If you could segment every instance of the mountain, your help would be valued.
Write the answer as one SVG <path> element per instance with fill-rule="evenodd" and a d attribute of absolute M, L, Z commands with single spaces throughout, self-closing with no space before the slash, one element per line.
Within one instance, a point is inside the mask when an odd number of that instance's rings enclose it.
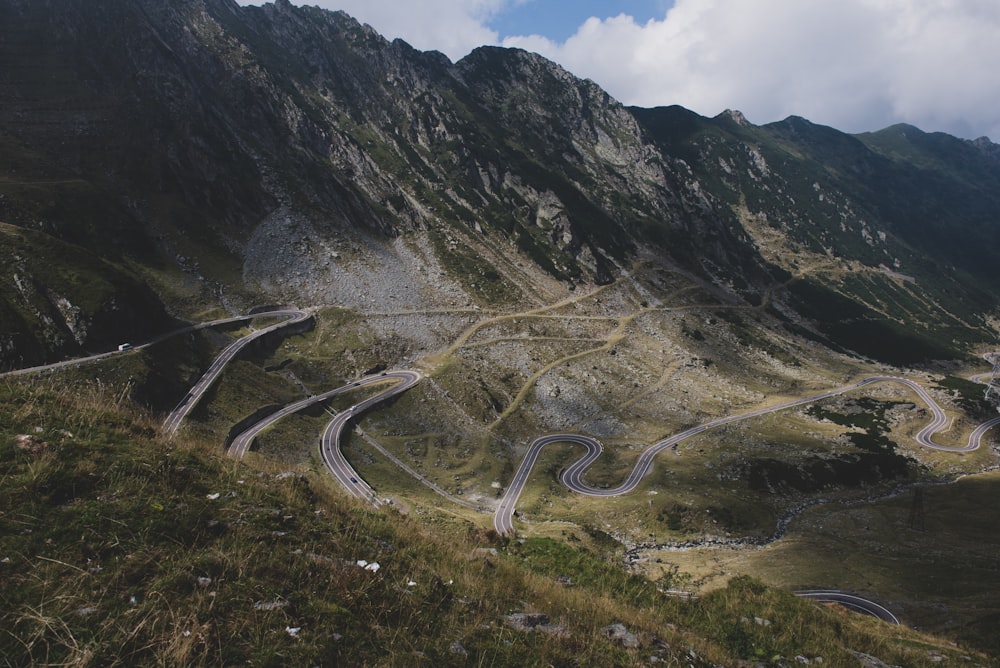
<path fill-rule="evenodd" d="M 899 125 L 879 132 L 853 136 L 795 117 L 760 127 L 749 124 L 738 112 L 727 112 L 713 119 L 701 118 L 679 107 L 632 111 L 660 147 L 688 163 L 708 192 L 735 212 L 765 256 L 797 278 L 783 295 L 785 302 L 810 320 L 831 340 L 874 357 L 897 363 L 909 363 L 923 358 L 948 356 L 954 341 L 991 337 L 984 315 L 995 309 L 997 215 L 1000 209 L 996 186 L 1000 171 L 994 144 L 984 139 L 972 142 Z"/>
<path fill-rule="evenodd" d="M 639 257 L 650 253 L 755 304 L 767 297 L 788 324 L 848 349 L 902 363 L 961 354 L 963 343 L 992 338 L 983 318 L 994 306 L 998 161 L 994 143 L 965 141 L 901 127 L 854 137 L 795 118 L 757 128 L 734 112 L 707 120 L 680 108 L 628 110 L 595 85 L 532 53 L 483 47 L 458 62 L 384 39 L 344 14 L 279 3 L 245 8 L 227 0 L 191 0 L 169 3 L 4 0 L 0 9 L 2 183 L 1 221 L 41 232 L 113 262 L 128 276 L 149 284 L 167 305 L 148 302 L 159 320 L 213 300 L 237 309 L 266 297 L 364 306 L 366 285 L 393 271 L 411 303 L 434 304 L 442 293 L 469 304 L 502 305 L 538 297 L 526 263 L 565 285 L 613 282 Z M 29 351 L 4 332 L 5 365 L 51 358 L 65 351 L 71 336 L 60 325 Z M 145 333 L 128 326 L 80 345 L 97 347 Z M 872 337 L 904 340 L 903 346 L 871 346 Z M 816 309 L 817 300 L 836 302 L 836 310 Z M 6 292 L 8 310 L 22 298 Z"/>
<path fill-rule="evenodd" d="M 679 107 L 632 109 L 554 63 L 525 51 L 484 46 L 458 62 L 384 38 L 347 15 L 286 2 L 244 8 L 231 0 L 0 0 L 0 371 L 136 344 L 189 323 L 215 323 L 80 365 L 4 378 L 0 391 L 0 505 L 6 651 L 10 662 L 361 664 L 571 664 L 790 665 L 794 663 L 932 665 L 946 659 L 984 665 L 995 652 L 996 536 L 994 454 L 959 442 L 995 412 L 967 376 L 983 370 L 979 354 L 996 346 L 1000 147 L 903 126 L 853 136 L 794 117 L 758 127 L 734 110 L 709 119 Z M 557 431 L 599 438 L 604 452 L 583 475 L 589 487 L 614 492 L 649 445 L 679 434 L 694 434 L 659 454 L 633 494 L 583 497 L 561 484 L 581 445 L 554 443 L 542 452 L 517 503 L 516 538 L 491 532 L 492 514 L 534 438 Z M 228 345 L 276 321 L 226 318 L 269 305 L 308 308 L 310 317 L 291 330 L 254 340 L 224 367 L 172 439 L 159 426 Z M 384 503 L 377 508 L 346 498 L 315 452 L 330 410 L 365 428 L 343 437 L 344 454 Z M 833 586 L 877 599 L 938 639 L 817 608 L 787 592 Z M 225 459 L 221 448 L 242 424 L 340 386 L 344 392 L 261 433 L 244 463 Z M 419 372 L 419 383 L 372 411 L 360 378 L 392 367 Z M 919 385 L 947 412 L 941 439 L 960 454 L 927 449 L 916 441 L 932 417 Z M 903 377 L 908 384 L 863 381 L 884 374 Z"/>

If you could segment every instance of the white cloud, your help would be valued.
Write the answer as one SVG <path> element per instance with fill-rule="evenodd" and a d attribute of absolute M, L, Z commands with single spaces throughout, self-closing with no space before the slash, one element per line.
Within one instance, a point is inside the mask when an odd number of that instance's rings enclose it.
<path fill-rule="evenodd" d="M 315 5 L 332 10 L 342 10 L 363 23 L 370 24 L 387 39 L 401 38 L 419 50 L 439 50 L 455 60 L 464 56 L 477 46 L 498 43 L 498 34 L 487 27 L 488 20 L 505 5 L 513 4 L 510 0 L 389 0 L 292 0 L 293 4 Z M 241 4 L 262 4 L 263 0 L 237 0 Z"/>
<path fill-rule="evenodd" d="M 769 122 L 794 114 L 848 131 L 874 130 L 896 122 L 909 122 L 929 131 L 942 130 L 965 136 L 987 134 L 1000 139 L 1000 74 L 995 67 L 1000 58 L 1000 4 L 992 0 L 742 0 L 679 0 L 664 18 L 639 25 L 629 16 L 589 20 L 563 45 L 535 36 L 507 38 L 503 44 L 534 50 L 558 62 L 575 74 L 593 79 L 624 103 L 645 106 L 679 104 L 711 116 L 726 108 L 740 108 L 752 122 Z"/>
<path fill-rule="evenodd" d="M 929 131 L 940 130 L 967 137 L 985 134 L 1000 140 L 1000 38 L 1000 4 L 994 0 L 677 0 L 662 19 L 639 24 L 628 15 L 588 20 L 562 45 L 539 36 L 508 37 L 502 44 L 540 52 L 579 76 L 591 78 L 624 103 L 645 106 L 679 104 L 708 116 L 728 108 L 741 109 L 753 123 L 766 123 L 794 114 L 847 131 L 875 130 L 897 122 L 908 122 Z M 487 25 L 503 9 L 524 0 L 294 0 L 346 11 L 390 38 L 401 37 L 420 50 L 439 50 L 456 60 L 480 44 L 496 44 L 500 36 Z"/>

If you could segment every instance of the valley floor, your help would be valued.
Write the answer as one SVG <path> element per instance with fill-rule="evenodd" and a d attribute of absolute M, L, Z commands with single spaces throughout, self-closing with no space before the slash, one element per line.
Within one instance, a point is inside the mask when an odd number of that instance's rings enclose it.
<path fill-rule="evenodd" d="M 982 627 L 995 613 L 979 585 L 993 581 L 987 592 L 1000 591 L 987 564 L 998 518 L 987 510 L 970 521 L 969 508 L 983 509 L 996 474 L 977 475 L 954 485 L 925 484 L 996 467 L 990 448 L 929 452 L 920 432 L 935 417 L 947 449 L 957 450 L 978 419 L 959 405 L 975 390 L 935 373 L 893 370 L 835 353 L 783 330 L 768 308 L 737 305 L 660 267 L 645 267 L 637 276 L 522 312 L 484 313 L 468 309 L 361 314 L 314 308 L 315 329 L 253 349 L 245 361 L 231 363 L 192 414 L 185 431 L 195 438 L 215 440 L 254 408 L 328 390 L 332 383 L 384 365 L 417 367 L 424 378 L 405 394 L 359 418 L 361 430 L 342 444 L 354 471 L 382 497 L 430 522 L 453 520 L 486 529 L 531 439 L 547 431 L 573 432 L 602 440 L 604 453 L 576 482 L 599 496 L 582 498 L 559 483 L 579 451 L 560 443 L 546 449 L 523 478 L 514 528 L 522 537 L 567 541 L 607 534 L 629 549 L 627 567 L 697 596 L 718 589 L 736 576 L 750 574 L 783 589 L 837 588 L 862 593 L 895 610 L 903 621 L 984 646 Z M 316 462 L 313 444 L 326 417 L 298 414 L 259 435 L 254 462 Z M 128 375 L 136 387 L 154 381 L 137 368 L 165 351 L 139 349 L 99 361 L 109 380 Z M 651 443 L 665 443 L 648 476 L 637 476 L 629 494 L 612 494 Z M 352 413 L 362 399 L 352 392 L 330 401 L 331 411 Z M 891 373 L 909 382 L 866 384 L 863 377 Z M 781 539 L 759 548 L 793 513 L 795 517 Z M 749 413 L 754 417 L 731 423 L 725 417 Z M 688 429 L 689 440 L 668 439 Z M 849 392 L 828 390 L 857 383 Z M 961 553 L 962 568 L 948 562 Z"/>

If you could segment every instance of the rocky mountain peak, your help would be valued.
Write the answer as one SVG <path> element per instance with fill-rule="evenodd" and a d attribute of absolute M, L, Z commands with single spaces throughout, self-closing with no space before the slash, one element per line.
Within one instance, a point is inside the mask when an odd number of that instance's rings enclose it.
<path fill-rule="evenodd" d="M 720 114 L 721 117 L 726 118 L 741 127 L 746 127 L 750 125 L 744 114 L 738 110 L 727 109 Z"/>
<path fill-rule="evenodd" d="M 759 127 L 732 109 L 711 120 L 680 108 L 627 109 L 599 86 L 534 53 L 482 46 L 455 64 L 438 52 L 420 52 L 401 40 L 389 41 L 346 14 L 279 2 L 244 7 L 231 0 L 123 0 L 112 4 L 78 0 L 0 0 L 0 140 L 7 169 L 86 184 L 69 192 L 20 191 L 0 202 L 0 214 L 7 222 L 30 225 L 99 254 L 107 250 L 180 271 L 206 294 L 259 290 L 277 298 L 363 303 L 344 277 L 363 274 L 354 261 L 376 268 L 415 248 L 448 280 L 434 281 L 414 274 L 415 291 L 465 290 L 455 303 L 504 304 L 536 289 L 522 279 L 527 266 L 561 285 L 615 281 L 640 256 L 656 258 L 756 304 L 801 267 L 839 260 L 866 268 L 890 267 L 939 292 L 919 298 L 928 304 L 958 293 L 979 304 L 996 274 L 991 227 L 998 218 L 995 146 L 901 127 L 854 137 L 797 117 Z M 865 317 L 882 318 L 885 307 L 865 289 L 837 280 L 831 289 L 872 305 Z M 935 267 L 930 255 L 966 272 L 921 274 L 919 267 Z M 279 239 L 298 249 L 272 252 Z M 944 221 L 966 232 L 948 233 Z"/>

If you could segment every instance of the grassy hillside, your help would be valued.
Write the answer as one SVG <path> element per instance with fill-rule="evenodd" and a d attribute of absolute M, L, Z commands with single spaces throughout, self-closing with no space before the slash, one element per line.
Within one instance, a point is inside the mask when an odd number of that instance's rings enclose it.
<path fill-rule="evenodd" d="M 779 311 L 803 317 L 826 342 L 890 364 L 914 365 L 929 359 L 949 359 L 967 355 L 973 341 L 996 337 L 986 319 L 994 308 L 998 163 L 986 147 L 952 137 L 901 126 L 857 137 L 795 117 L 763 126 L 754 126 L 734 112 L 706 119 L 680 107 L 630 110 L 661 149 L 688 164 L 702 186 L 720 203 L 719 216 L 734 215 L 766 260 L 785 272 L 786 280 L 769 295 Z"/>
<path fill-rule="evenodd" d="M 111 349 L 120 342 L 146 338 L 168 328 L 170 319 L 158 297 L 127 267 L 99 257 L 78 246 L 62 241 L 43 232 L 0 223 L 0 344 L 0 369 L 16 368 L 79 355 L 84 351 L 96 352 Z"/>
<path fill-rule="evenodd" d="M 784 666 L 800 656 L 832 665 L 856 665 L 858 652 L 877 656 L 891 664 L 917 666 L 969 656 L 973 666 L 988 660 L 916 632 L 812 604 L 743 577 L 696 602 L 670 598 L 659 590 L 674 584 L 669 576 L 654 582 L 623 571 L 616 543 L 598 532 L 564 543 L 542 538 L 511 542 L 435 513 L 408 516 L 388 507 L 376 510 L 342 496 L 322 473 L 305 466 L 287 472 L 259 457 L 246 464 L 225 460 L 215 445 L 186 440 L 162 441 L 152 418 L 134 407 L 120 387 L 41 380 L 0 385 L 0 563 L 5 583 L 0 596 L 0 653 L 3 665 L 208 665 L 246 663 L 270 665 L 738 665 L 741 661 Z"/>
<path fill-rule="evenodd" d="M 244 8 L 228 0 L 0 1 L 0 347 L 0 371 L 139 341 L 174 327 L 167 313 L 201 322 L 270 302 L 311 308 L 317 327 L 300 335 L 259 340 L 229 364 L 172 442 L 159 436 L 159 423 L 229 342 L 261 322 L 200 331 L 43 377 L 0 382 L 0 665 L 807 665 L 987 665 L 997 660 L 951 642 L 996 654 L 995 518 L 969 509 L 988 506 L 996 483 L 935 488 L 927 494 L 926 531 L 905 519 L 913 485 L 994 468 L 995 452 L 939 453 L 913 445 L 929 411 L 908 388 L 882 384 L 705 432 L 664 454 L 634 494 L 599 499 L 573 494 L 558 481 L 580 446 L 547 448 L 517 505 L 519 540 L 492 533 L 490 514 L 532 439 L 558 430 L 593 435 L 606 450 L 585 476 L 592 485 L 617 486 L 647 445 L 700 424 L 845 386 L 873 373 L 903 375 L 928 388 L 948 413 L 947 443 L 955 445 L 983 418 L 979 387 L 957 376 L 985 370 L 980 354 L 996 344 L 998 165 L 994 147 L 902 127 L 855 137 L 796 118 L 756 128 L 734 111 L 710 120 L 679 108 L 628 111 L 595 86 L 526 51 L 485 48 L 458 63 L 384 39 L 346 15 L 279 2 Z M 420 370 L 421 383 L 364 416 L 343 447 L 361 477 L 395 502 L 374 508 L 345 496 L 319 465 L 315 443 L 328 417 L 320 407 L 268 429 L 242 464 L 223 457 L 224 440 L 247 417 L 394 366 Z M 839 586 L 879 597 L 910 623 L 949 634 L 947 640 L 801 601 L 782 589 Z M 786 538 L 761 547 L 782 519 L 806 506 Z M 359 403 L 360 389 L 330 402 L 327 411 Z M 667 594 L 688 584 L 697 601 Z"/>

